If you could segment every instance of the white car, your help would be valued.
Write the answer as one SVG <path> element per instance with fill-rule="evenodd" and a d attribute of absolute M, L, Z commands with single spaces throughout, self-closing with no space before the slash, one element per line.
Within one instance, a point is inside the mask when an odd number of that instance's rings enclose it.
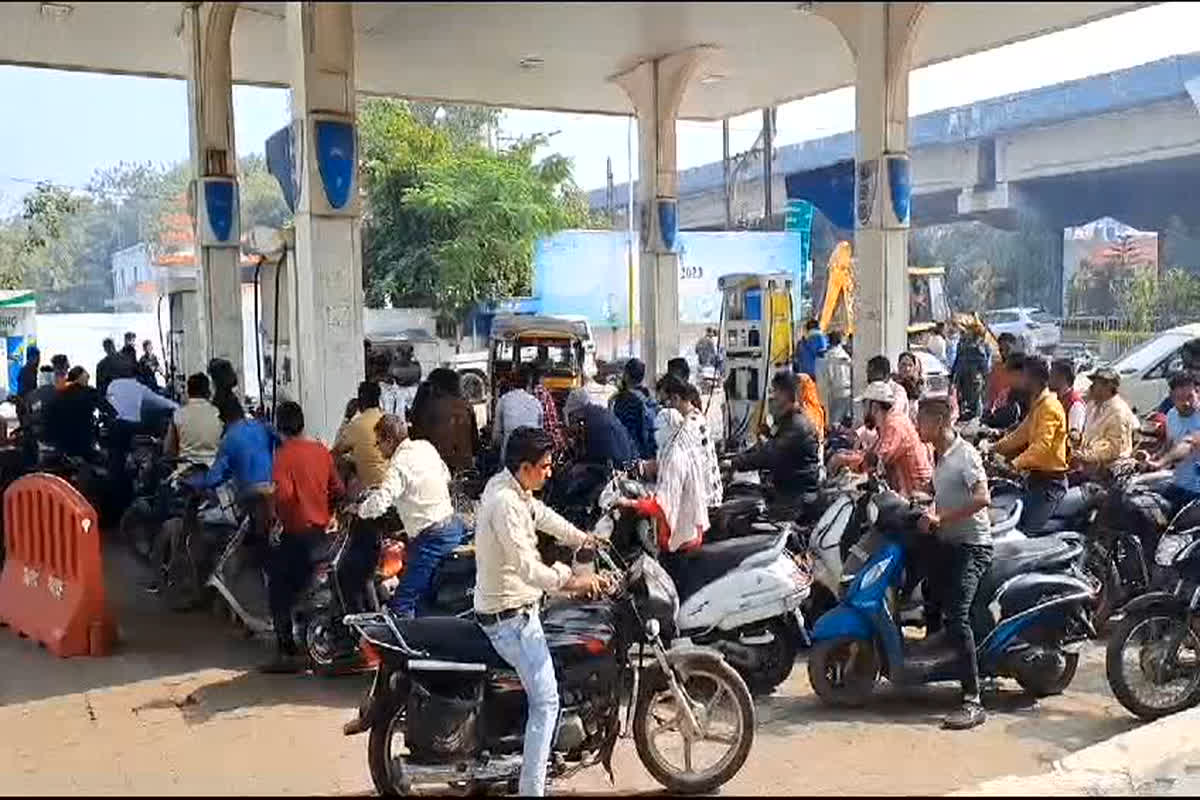
<path fill-rule="evenodd" d="M 1061 329 L 1055 317 L 1042 310 L 1028 307 L 1015 307 L 984 312 L 982 319 L 996 337 L 1004 333 L 1012 334 L 1021 344 L 1022 352 L 1031 353 L 1050 350 L 1058 346 L 1061 340 Z"/>
<path fill-rule="evenodd" d="M 1121 378 L 1120 393 L 1138 415 L 1144 415 L 1154 410 L 1168 394 L 1168 380 L 1172 374 L 1183 368 L 1181 349 L 1186 342 L 1200 337 L 1200 323 L 1193 323 L 1171 329 L 1160 334 L 1127 353 L 1108 366 L 1117 372 Z M 1086 375 L 1080 375 L 1076 382 L 1076 390 L 1083 391 L 1091 384 Z"/>

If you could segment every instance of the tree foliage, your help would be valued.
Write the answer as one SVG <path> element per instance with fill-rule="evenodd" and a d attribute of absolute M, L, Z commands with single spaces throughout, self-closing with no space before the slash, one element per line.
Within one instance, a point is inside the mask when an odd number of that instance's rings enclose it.
<path fill-rule="evenodd" d="M 367 209 L 364 221 L 364 280 L 368 306 L 379 307 L 389 300 L 396 305 L 430 306 L 454 319 L 479 303 L 531 291 L 533 249 L 537 238 L 568 227 L 585 227 L 592 221 L 584 198 L 571 179 L 572 161 L 557 155 L 535 162 L 535 152 L 547 142 L 544 136 L 529 137 L 497 151 L 484 145 L 481 127 L 497 122 L 496 111 L 446 108 L 445 113 L 392 100 L 373 99 L 365 101 L 360 116 Z"/>

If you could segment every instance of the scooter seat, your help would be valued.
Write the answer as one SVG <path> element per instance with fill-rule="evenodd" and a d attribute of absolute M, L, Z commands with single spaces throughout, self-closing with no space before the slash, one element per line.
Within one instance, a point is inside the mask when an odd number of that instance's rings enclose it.
<path fill-rule="evenodd" d="M 1054 535 L 1035 539 L 1023 539 L 998 543 L 994 545 L 993 561 L 988 572 L 981 581 L 977 595 L 989 602 L 1001 585 L 1006 581 L 1020 574 L 1037 571 L 1057 571 L 1078 555 L 1078 547 L 1074 542 L 1062 540 Z"/>
<path fill-rule="evenodd" d="M 495 650 L 487 636 L 475 620 L 456 617 L 418 617 L 407 620 L 396 620 L 396 625 L 405 643 L 410 649 L 425 652 L 428 659 L 464 663 L 484 664 L 490 667 L 505 668 L 509 666 Z"/>
<path fill-rule="evenodd" d="M 749 558 L 760 553 L 765 554 L 774 549 L 779 537 L 770 535 L 753 535 L 702 546 L 699 550 L 689 553 L 679 554 L 672 558 L 664 560 L 664 565 L 675 583 L 681 601 L 689 597 L 697 591 L 735 569 Z"/>
<path fill-rule="evenodd" d="M 992 528 L 1002 526 L 1016 515 L 1017 511 L 1021 504 L 1020 496 L 1015 495 L 1001 495 L 993 497 L 988 509 L 989 518 Z"/>

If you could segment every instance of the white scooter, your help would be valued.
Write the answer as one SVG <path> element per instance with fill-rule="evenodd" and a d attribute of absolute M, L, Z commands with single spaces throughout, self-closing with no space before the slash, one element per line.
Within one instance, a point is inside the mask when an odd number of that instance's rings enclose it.
<path fill-rule="evenodd" d="M 614 529 L 633 523 L 637 529 L 613 540 L 618 553 L 637 547 L 660 558 L 675 583 L 681 604 L 676 617 L 679 638 L 718 649 L 745 680 L 755 694 L 768 694 L 789 677 L 800 645 L 808 643 L 801 607 L 808 595 L 812 579 L 786 547 L 792 531 L 790 523 L 775 525 L 771 534 L 751 535 L 707 545 L 690 554 L 660 555 L 653 521 L 627 516 L 615 505 L 619 497 L 637 498 L 646 492 L 638 482 L 615 475 L 600 495 L 599 504 L 603 514 L 595 533 L 609 539 Z"/>

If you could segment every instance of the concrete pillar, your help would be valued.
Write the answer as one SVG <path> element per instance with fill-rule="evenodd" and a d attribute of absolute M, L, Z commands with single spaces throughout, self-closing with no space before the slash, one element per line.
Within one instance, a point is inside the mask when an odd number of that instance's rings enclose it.
<path fill-rule="evenodd" d="M 641 331 L 641 357 L 646 364 L 649 381 L 664 373 L 666 362 L 679 354 L 679 260 L 676 244 L 678 230 L 676 144 L 676 119 L 685 90 L 702 62 L 715 48 L 696 47 L 643 63 L 613 79 L 629 96 L 638 120 L 639 150 L 639 175 L 637 185 L 640 207 L 639 312 Z"/>
<path fill-rule="evenodd" d="M 308 160 L 299 173 L 300 188 L 295 213 L 295 279 L 286 281 L 295 315 L 296 335 L 293 357 L 299 402 L 304 409 L 309 434 L 331 443 L 347 402 L 364 376 L 363 333 L 363 297 L 359 214 L 330 212 L 321 202 L 325 189 L 321 177 Z M 353 121 L 355 102 L 353 7 L 350 3 L 287 3 L 288 43 L 292 67 L 292 105 L 296 135 L 302 138 L 301 151 L 308 153 L 313 146 L 309 116 L 317 112 L 349 115 Z"/>
<path fill-rule="evenodd" d="M 231 36 L 237 2 L 186 3 L 183 13 L 183 38 L 187 55 L 190 147 L 193 179 L 191 198 L 194 220 L 199 218 L 198 179 L 210 176 L 236 176 L 237 166 L 233 121 L 231 62 Z M 188 374 L 204 369 L 212 357 L 228 358 L 238 373 L 240 386 L 245 390 L 243 368 L 242 301 L 239 247 L 200 247 L 197 230 L 198 303 L 180 303 L 187 316 L 182 322 L 183 336 L 181 366 Z"/>
<path fill-rule="evenodd" d="M 858 287 L 854 342 L 854 384 L 858 392 L 865 386 L 867 360 L 882 353 L 894 362 L 907 345 L 908 306 L 907 243 L 911 182 L 907 168 L 908 146 L 908 82 L 911 48 L 924 3 L 854 3 L 855 14 L 844 13 L 846 4 L 832 10 L 831 16 L 856 58 L 856 225 L 854 246 Z"/>

